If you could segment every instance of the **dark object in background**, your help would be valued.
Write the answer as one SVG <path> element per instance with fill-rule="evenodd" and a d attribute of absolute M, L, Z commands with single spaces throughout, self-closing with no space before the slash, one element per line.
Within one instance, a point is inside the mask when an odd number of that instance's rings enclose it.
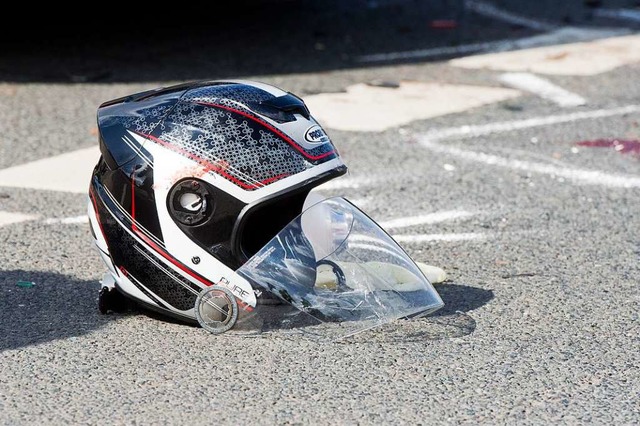
<path fill-rule="evenodd" d="M 584 0 L 585 7 L 586 6 L 592 8 L 598 8 L 602 6 L 602 0 Z"/>

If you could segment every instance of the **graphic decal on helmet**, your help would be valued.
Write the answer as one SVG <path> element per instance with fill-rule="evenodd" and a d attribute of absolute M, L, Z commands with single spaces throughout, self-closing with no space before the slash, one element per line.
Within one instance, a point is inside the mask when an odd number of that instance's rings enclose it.
<path fill-rule="evenodd" d="M 209 85 L 201 87 L 196 87 L 189 90 L 182 96 L 181 100 L 197 103 L 201 102 L 210 103 L 218 103 L 222 102 L 230 106 L 255 105 L 272 99 L 276 97 L 275 95 L 252 85 L 231 82 L 229 83 L 221 83 Z"/>
<path fill-rule="evenodd" d="M 100 200 L 111 213 L 114 214 L 121 223 L 133 232 L 139 234 L 139 236 L 149 239 L 155 244 L 164 247 L 164 242 L 144 227 L 140 222 L 135 220 L 134 216 L 135 207 L 134 186 L 132 181 L 131 190 L 131 214 L 123 208 L 121 204 L 117 201 L 111 192 L 104 186 L 98 183 L 95 185 L 100 195 L 104 193 L 105 197 L 100 196 Z"/>
<path fill-rule="evenodd" d="M 148 289 L 137 279 L 123 266 L 120 266 L 119 269 L 122 274 L 126 277 L 146 296 L 160 307 L 166 309 L 168 307 L 160 300 Z"/>
<path fill-rule="evenodd" d="M 198 103 L 202 105 L 224 109 L 228 111 L 235 112 L 259 123 L 273 132 L 288 143 L 295 149 L 301 153 L 306 159 L 314 161 L 320 160 L 326 158 L 335 154 L 335 151 L 332 146 L 326 147 L 323 149 L 317 148 L 308 151 L 304 149 L 296 142 L 279 130 L 253 114 L 219 104 L 200 102 Z M 324 144 L 330 141 L 326 135 L 322 130 L 322 134 L 326 136 L 321 140 L 311 142 L 319 142 Z M 318 151 L 318 154 L 313 154 L 314 151 Z M 315 124 L 316 129 L 320 127 Z"/>
<path fill-rule="evenodd" d="M 259 181 L 248 183 L 247 180 L 251 179 L 246 176 L 244 181 L 236 177 L 232 173 L 228 172 L 231 167 L 225 160 L 219 160 L 215 162 L 202 158 L 188 150 L 180 147 L 178 144 L 166 141 L 148 134 L 139 133 L 140 135 L 149 139 L 156 143 L 161 145 L 190 159 L 202 166 L 205 173 L 212 172 L 218 174 L 246 190 L 254 190 L 276 181 L 289 175 L 287 174 L 281 174 Z M 241 174 L 239 171 L 234 174 Z"/>
<path fill-rule="evenodd" d="M 106 240 L 110 242 L 109 247 L 114 264 L 118 266 L 118 270 L 124 274 L 137 287 L 154 302 L 159 299 L 179 310 L 188 310 L 192 307 L 200 287 L 188 281 L 168 272 L 167 268 L 159 269 L 155 263 L 156 268 L 149 268 L 148 264 L 153 255 L 151 250 L 147 248 L 127 230 L 132 231 L 158 253 L 165 253 L 163 249 L 154 242 L 131 222 L 126 228 L 112 213 L 103 202 L 102 198 L 98 197 L 96 201 L 97 211 Z M 180 282 L 182 286 L 175 286 L 176 282 Z M 118 219 L 125 219 L 125 214 Z M 159 303 L 161 307 L 166 307 Z"/>
<path fill-rule="evenodd" d="M 326 143 L 329 139 L 328 135 L 324 131 L 319 125 L 313 125 L 307 129 L 304 136 L 307 141 L 313 144 L 317 144 Z"/>
<path fill-rule="evenodd" d="M 119 116 L 117 119 L 124 128 L 136 131 L 142 133 L 151 133 L 160 122 L 167 112 L 168 112 L 175 106 L 175 102 L 162 104 L 149 108 L 145 108 L 138 111 L 138 114 L 134 115 L 129 115 Z"/>
<path fill-rule="evenodd" d="M 180 101 L 152 134 L 135 130 L 137 134 L 187 157 L 204 166 L 206 170 L 217 174 L 246 190 L 255 190 L 287 177 L 304 171 L 313 166 L 337 157 L 335 150 L 329 140 L 309 152 L 284 133 L 257 116 L 240 110 L 219 104 L 207 103 L 195 103 Z"/>
<path fill-rule="evenodd" d="M 151 154 L 142 147 L 142 145 L 137 142 L 135 138 L 129 137 L 129 135 L 125 135 L 121 138 L 125 144 L 130 147 L 133 152 L 139 156 L 141 160 L 142 160 L 146 163 L 148 167 L 153 168 L 153 162 Z"/>
<path fill-rule="evenodd" d="M 162 258 L 205 287 L 212 286 L 213 282 L 200 275 L 168 253 L 163 243 L 136 225 L 135 216 L 135 204 L 132 205 L 132 215 L 122 211 L 117 203 L 112 204 L 106 201 L 120 212 L 119 218 L 113 215 L 113 210 L 106 207 L 102 198 L 98 197 L 95 202 L 97 216 L 101 218 L 100 225 L 107 241 L 111 241 L 110 251 L 116 253 L 112 259 L 115 265 L 119 265 L 117 269 L 125 275 L 137 287 L 146 295 L 160 306 L 166 308 L 162 301 L 181 311 L 187 311 L 193 308 L 197 296 L 202 288 L 190 281 L 170 271 L 170 267 L 162 265 Z M 238 301 L 239 306 L 249 312 L 252 308 L 242 301 Z M 97 184 L 101 192 L 111 195 L 107 189 Z M 155 267 L 149 269 L 149 263 Z M 134 191 L 131 197 L 135 197 Z"/>

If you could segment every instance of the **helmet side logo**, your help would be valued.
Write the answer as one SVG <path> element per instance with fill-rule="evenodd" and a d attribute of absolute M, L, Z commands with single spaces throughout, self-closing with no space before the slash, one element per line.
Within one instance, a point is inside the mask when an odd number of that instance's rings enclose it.
<path fill-rule="evenodd" d="M 329 142 L 329 137 L 319 125 L 314 125 L 309 128 L 305 133 L 305 140 L 311 143 L 316 144 L 320 144 L 324 143 Z"/>

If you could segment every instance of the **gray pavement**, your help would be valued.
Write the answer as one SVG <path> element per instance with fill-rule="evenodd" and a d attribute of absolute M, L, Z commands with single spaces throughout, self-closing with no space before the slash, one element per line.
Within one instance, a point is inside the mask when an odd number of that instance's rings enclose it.
<path fill-rule="evenodd" d="M 213 336 L 200 329 L 165 320 L 141 310 L 103 316 L 97 310 L 97 289 L 104 268 L 92 248 L 87 224 L 46 224 L 39 219 L 0 227 L 0 424 L 286 424 L 585 424 L 638 424 L 640 420 L 640 288 L 639 189 L 576 181 L 545 173 L 492 165 L 425 148 L 417 142 L 429 130 L 471 124 L 483 124 L 637 104 L 640 97 L 640 64 L 631 64 L 601 75 L 586 77 L 547 77 L 553 82 L 590 100 L 588 106 L 566 109 L 532 95 L 374 133 L 328 130 L 360 186 L 332 191 L 363 203 L 363 209 L 378 221 L 458 208 L 478 213 L 468 220 L 417 226 L 397 232 L 407 234 L 482 233 L 485 239 L 402 244 L 415 259 L 445 268 L 450 281 L 437 287 L 446 305 L 439 313 L 417 321 L 394 323 L 346 342 L 324 345 L 280 334 L 259 337 Z M 74 84 L 5 78 L 0 88 L 0 169 L 96 144 L 94 112 L 100 102 L 181 79 L 183 74 L 152 72 L 140 79 Z M 619 137 L 640 139 L 640 112 L 440 142 L 445 146 L 515 160 L 632 177 L 640 175 L 640 158 L 603 148 L 572 149 L 577 141 Z M 443 62 L 410 63 L 328 70 L 310 65 L 304 72 L 262 73 L 255 68 L 245 75 L 303 94 L 339 91 L 354 83 L 383 79 L 431 81 L 497 86 L 497 72 L 456 69 Z M 0 211 L 61 218 L 85 214 L 85 195 L 0 187 Z M 32 289 L 15 286 L 19 279 L 37 283 Z"/>

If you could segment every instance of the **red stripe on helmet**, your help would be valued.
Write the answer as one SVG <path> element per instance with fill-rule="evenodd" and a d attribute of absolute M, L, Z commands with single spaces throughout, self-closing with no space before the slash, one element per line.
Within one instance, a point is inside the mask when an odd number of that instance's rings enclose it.
<path fill-rule="evenodd" d="M 237 113 L 262 125 L 278 135 L 309 160 L 319 160 L 327 157 L 335 153 L 335 150 L 334 150 L 315 156 L 308 153 L 298 144 L 291 138 L 273 126 L 257 117 L 240 110 L 222 105 L 208 102 L 196 102 L 201 105 L 220 108 L 229 111 Z"/>
<path fill-rule="evenodd" d="M 162 257 L 197 281 L 206 286 L 212 286 L 216 284 L 202 276 L 188 267 L 164 250 L 147 236 L 139 230 L 135 224 L 135 186 L 133 176 L 132 177 L 132 183 L 131 187 L 132 197 L 132 231 L 146 243 L 154 251 L 162 256 Z M 243 307 L 246 311 L 252 311 L 252 307 L 236 297 L 239 305 Z"/>
<path fill-rule="evenodd" d="M 140 135 L 153 141 L 175 152 L 177 152 L 205 167 L 205 170 L 217 173 L 231 181 L 244 189 L 250 189 L 252 190 L 276 181 L 288 176 L 288 174 L 282 174 L 254 183 L 248 183 L 244 182 L 224 171 L 224 167 L 219 164 L 215 164 L 168 142 L 162 140 L 154 136 L 139 132 L 135 132 Z"/>

